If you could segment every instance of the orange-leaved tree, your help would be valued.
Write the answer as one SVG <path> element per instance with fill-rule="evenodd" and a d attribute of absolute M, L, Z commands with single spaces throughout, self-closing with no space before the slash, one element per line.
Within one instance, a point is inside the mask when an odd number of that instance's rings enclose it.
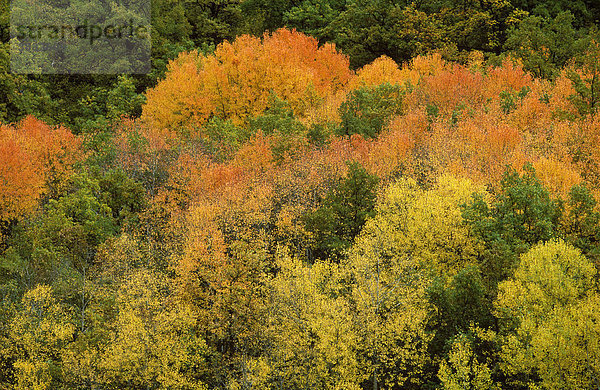
<path fill-rule="evenodd" d="M 239 125 L 244 125 L 247 118 L 261 114 L 267 108 L 269 95 L 274 94 L 289 103 L 295 114 L 301 116 L 327 96 L 343 88 L 351 76 L 347 57 L 339 53 L 331 43 L 319 46 L 316 39 L 292 30 L 281 29 L 262 38 L 245 35 L 238 37 L 235 41 L 221 43 L 213 54 L 204 56 L 197 52 L 183 53 L 175 60 L 171 62 L 165 79 L 147 93 L 147 104 L 143 107 L 142 119 L 152 127 L 158 129 L 194 130 L 200 128 L 212 115 Z"/>
<path fill-rule="evenodd" d="M 43 176 L 45 183 L 45 193 L 49 196 L 55 196 L 60 193 L 73 171 L 73 165 L 83 157 L 82 141 L 69 130 L 61 126 L 53 127 L 31 116 L 28 116 L 22 120 L 16 128 L 20 141 L 36 164 L 39 171 Z"/>
<path fill-rule="evenodd" d="M 43 185 L 43 181 L 38 172 L 36 172 L 34 163 L 24 149 L 12 136 L 12 128 L 3 125 L 0 129 L 0 219 L 5 221 L 14 218 L 18 217 L 29 210 L 35 207 L 38 198 L 42 191 Z"/>
<path fill-rule="evenodd" d="M 82 157 L 81 140 L 63 127 L 52 127 L 32 117 L 27 117 L 14 126 L 0 125 L 0 220 L 5 221 L 21 217 L 34 209 L 42 196 L 55 196 L 59 194 L 71 173 L 75 163 Z"/>

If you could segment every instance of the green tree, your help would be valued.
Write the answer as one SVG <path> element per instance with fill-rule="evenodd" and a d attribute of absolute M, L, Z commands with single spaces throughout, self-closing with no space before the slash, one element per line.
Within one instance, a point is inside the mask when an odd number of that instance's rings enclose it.
<path fill-rule="evenodd" d="M 289 104 L 285 101 L 272 94 L 269 98 L 269 102 L 267 108 L 261 115 L 249 119 L 249 133 L 251 134 L 261 130 L 264 134 L 272 136 L 271 148 L 276 162 L 281 162 L 287 157 L 292 157 L 301 152 L 301 146 L 305 140 L 308 132 L 307 128 L 296 117 Z"/>
<path fill-rule="evenodd" d="M 321 207 L 305 217 L 306 229 L 313 234 L 314 241 L 313 254 L 314 258 L 323 259 L 330 259 L 339 261 L 360 231 L 368 217 L 373 216 L 376 197 L 376 189 L 378 182 L 378 178 L 368 173 L 359 163 L 348 163 L 348 174 L 326 196 Z"/>
<path fill-rule="evenodd" d="M 100 195 L 99 183 L 84 175 L 76 175 L 72 178 L 70 191 L 58 199 L 51 199 L 45 207 L 43 212 L 31 221 L 23 221 L 9 241 L 9 247 L 3 259 L 4 266 L 13 270 L 14 276 L 21 275 L 18 279 L 25 286 L 29 287 L 41 283 L 59 283 L 69 291 L 73 271 L 82 272 L 92 264 L 96 247 L 106 239 L 117 232 L 117 227 L 112 216 L 112 210 L 99 199 Z M 60 293 L 61 289 L 54 285 L 55 293 Z"/>
<path fill-rule="evenodd" d="M 402 101 L 404 93 L 403 88 L 398 85 L 392 85 L 388 83 L 373 87 L 361 87 L 351 92 L 344 103 L 339 107 L 339 112 L 342 122 L 337 132 L 341 135 L 346 135 L 359 134 L 366 138 L 376 138 L 393 117 L 402 113 Z"/>
<path fill-rule="evenodd" d="M 581 250 L 586 257 L 594 262 L 598 262 L 600 236 L 600 214 L 597 210 L 597 202 L 586 185 L 580 184 L 571 188 L 568 199 L 565 205 L 565 214 L 561 220 L 561 234 L 565 240 L 577 248 Z"/>
<path fill-rule="evenodd" d="M 549 78 L 556 76 L 572 57 L 581 52 L 583 43 L 573 25 L 574 17 L 570 12 L 562 12 L 552 19 L 547 19 L 540 16 L 530 16 L 525 18 L 515 27 L 508 30 L 508 37 L 504 45 L 504 50 L 512 53 L 523 61 L 524 68 L 538 77 Z"/>
<path fill-rule="evenodd" d="M 434 15 L 429 15 L 403 2 L 392 0 L 380 0 L 376 1 L 362 0 L 351 0 L 337 18 L 330 23 L 323 35 L 331 37 L 336 44 L 345 54 L 349 55 L 351 66 L 357 68 L 371 62 L 382 55 L 386 55 L 399 63 L 406 62 L 415 56 L 444 46 L 444 33 Z"/>
<path fill-rule="evenodd" d="M 518 256 L 535 244 L 557 237 L 559 220 L 562 213 L 562 204 L 557 200 L 551 198 L 549 193 L 536 176 L 533 167 L 526 165 L 522 176 L 511 168 L 507 169 L 501 181 L 501 189 L 491 204 L 487 202 L 479 195 L 475 195 L 470 203 L 463 205 L 463 217 L 473 230 L 485 243 L 486 248 L 480 260 L 484 279 L 492 290 L 496 284 L 510 275 L 517 263 Z"/>
<path fill-rule="evenodd" d="M 436 334 L 430 345 L 431 352 L 439 357 L 445 355 L 452 339 L 468 333 L 471 327 L 476 326 L 486 330 L 494 326 L 494 317 L 492 313 L 492 303 L 490 299 L 490 295 L 481 279 L 481 275 L 478 268 L 471 266 L 463 269 L 451 279 L 447 286 L 442 280 L 436 280 L 428 290 L 429 302 L 436 308 L 432 312 L 428 328 Z"/>
<path fill-rule="evenodd" d="M 125 223 L 130 221 L 134 218 L 147 207 L 146 192 L 142 184 L 127 176 L 123 170 L 109 170 L 106 174 L 101 176 L 98 181 L 101 193 L 100 201 L 108 206 L 112 212 L 112 216 L 117 226 L 122 227 Z"/>
<path fill-rule="evenodd" d="M 248 18 L 248 22 L 250 29 L 255 35 L 259 35 L 266 31 L 274 31 L 280 28 L 284 27 L 284 17 L 285 13 L 292 9 L 295 5 L 292 0 L 278 0 L 274 1 L 266 0 L 245 0 L 241 5 L 244 15 Z"/>
<path fill-rule="evenodd" d="M 598 11 L 600 11 L 600 5 L 593 0 L 511 0 L 511 3 L 515 8 L 523 10 L 535 16 L 539 16 L 547 18 L 553 18 L 563 12 L 569 12 L 574 15 L 575 28 L 589 27 L 590 25 L 598 22 Z"/>
<path fill-rule="evenodd" d="M 13 123 L 18 121 L 28 115 L 32 115 L 38 118 L 53 123 L 54 109 L 57 108 L 45 83 L 41 81 L 36 77 L 29 77 L 12 73 L 10 65 L 10 48 L 8 43 L 3 40 L 0 44 L 0 122 L 7 123 Z M 8 5 L 8 1 L 4 4 Z"/>
<path fill-rule="evenodd" d="M 589 115 L 594 116 L 600 105 L 600 44 L 597 40 L 589 38 L 586 44 L 586 50 L 576 57 L 573 65 L 566 69 L 566 75 L 571 80 L 576 93 L 570 96 L 570 100 L 578 109 L 581 115 Z"/>
<path fill-rule="evenodd" d="M 325 1 L 305 0 L 295 5 L 283 13 L 282 22 L 290 28 L 294 28 L 316 38 L 322 43 L 326 41 L 334 41 L 336 37 L 332 34 L 328 26 L 346 9 L 347 0 L 329 0 Z"/>
<path fill-rule="evenodd" d="M 139 77 L 143 83 L 144 87 L 147 88 L 154 86 L 157 81 L 163 78 L 167 69 L 167 62 L 177 57 L 180 52 L 185 51 L 193 50 L 195 44 L 191 39 L 192 27 L 186 14 L 186 3 L 175 0 L 155 0 L 151 2 L 151 11 L 152 29 L 151 33 L 152 47 L 152 70 L 150 74 L 146 76 Z"/>
<path fill-rule="evenodd" d="M 185 10 L 185 14 L 191 26 L 191 30 L 190 37 L 197 47 L 203 44 L 217 45 L 226 40 L 231 41 L 242 32 L 244 25 L 244 18 L 241 7 L 242 0 L 203 0 L 184 3 Z"/>

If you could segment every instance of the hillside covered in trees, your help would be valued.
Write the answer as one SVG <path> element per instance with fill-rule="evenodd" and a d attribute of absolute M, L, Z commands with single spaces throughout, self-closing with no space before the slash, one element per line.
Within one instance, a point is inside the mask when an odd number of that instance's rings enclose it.
<path fill-rule="evenodd" d="M 426 389 L 588 389 L 600 387 L 600 148 L 600 4 L 593 0 L 427 0 L 412 2 L 385 0 L 239 0 L 201 1 L 153 0 L 152 72 L 144 75 L 22 75 L 10 73 L 9 6 L 0 7 L 0 243 L 0 389 L 336 389 L 343 390 Z"/>

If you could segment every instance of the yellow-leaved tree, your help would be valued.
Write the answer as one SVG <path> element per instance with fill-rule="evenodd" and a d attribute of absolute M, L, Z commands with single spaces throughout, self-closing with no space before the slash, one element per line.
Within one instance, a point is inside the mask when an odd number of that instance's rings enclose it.
<path fill-rule="evenodd" d="M 377 206 L 377 216 L 363 233 L 382 237 L 395 253 L 412 257 L 416 263 L 431 270 L 451 276 L 466 266 L 475 264 L 483 248 L 482 244 L 473 234 L 470 229 L 463 221 L 460 205 L 469 202 L 473 193 L 485 194 L 485 189 L 469 180 L 457 178 L 449 175 L 441 175 L 431 189 L 422 189 L 413 179 L 403 179 L 388 188 Z M 383 231 L 389 229 L 388 233 Z"/>
<path fill-rule="evenodd" d="M 119 388 L 159 388 L 200 390 L 207 388 L 198 377 L 205 370 L 204 359 L 206 344 L 196 331 L 196 317 L 189 308 L 178 303 L 170 293 L 169 280 L 157 272 L 140 269 L 129 273 L 129 278 L 121 286 L 117 292 L 115 306 L 117 314 L 105 333 L 104 347 L 97 358 L 98 378 L 94 381 Z"/>
<path fill-rule="evenodd" d="M 438 372 L 438 376 L 445 390 L 486 390 L 495 389 L 491 376 L 491 370 L 484 362 L 480 362 L 473 350 L 473 344 L 467 335 L 461 334 L 454 339 L 447 359 L 440 364 L 440 368 Z"/>
<path fill-rule="evenodd" d="M 319 262 L 312 265 L 303 264 L 300 260 L 291 258 L 285 251 L 280 251 L 277 262 L 281 270 L 270 283 L 272 291 L 272 302 L 268 333 L 273 341 L 273 346 L 268 354 L 269 368 L 261 383 L 283 383 L 289 388 L 332 389 L 358 390 L 364 375 L 358 364 L 356 352 L 359 341 L 352 323 L 352 315 L 347 301 L 337 293 L 338 264 Z"/>
<path fill-rule="evenodd" d="M 540 244 L 522 256 L 514 277 L 501 283 L 496 304 L 497 316 L 505 328 L 501 352 L 501 368 L 508 377 L 508 382 L 514 385 L 548 389 L 575 389 L 590 388 L 600 380 L 599 352 L 600 330 L 596 307 L 600 298 L 597 293 L 595 278 L 597 273 L 593 264 L 577 249 L 559 240 Z"/>
<path fill-rule="evenodd" d="M 346 279 L 352 281 L 352 291 L 349 298 L 354 311 L 356 331 L 361 341 L 359 354 L 374 386 L 412 388 L 421 388 L 425 380 L 425 367 L 431 363 L 427 346 L 432 337 L 425 329 L 430 308 L 426 294 L 432 277 L 441 272 L 452 274 L 475 261 L 482 246 L 463 222 L 459 205 L 467 201 L 472 193 L 484 190 L 469 181 L 442 175 L 430 190 L 421 189 L 412 179 L 403 179 L 389 187 L 378 202 L 377 215 L 368 221 L 357 238 L 345 265 Z"/>
<path fill-rule="evenodd" d="M 62 376 L 61 367 L 61 354 L 72 340 L 76 330 L 71 313 L 54 297 L 51 287 L 47 285 L 40 285 L 26 292 L 22 299 L 22 306 L 10 323 L 10 336 L 18 352 L 18 357 L 14 364 L 16 389 L 23 390 L 39 390 L 54 389 L 59 385 Z"/>

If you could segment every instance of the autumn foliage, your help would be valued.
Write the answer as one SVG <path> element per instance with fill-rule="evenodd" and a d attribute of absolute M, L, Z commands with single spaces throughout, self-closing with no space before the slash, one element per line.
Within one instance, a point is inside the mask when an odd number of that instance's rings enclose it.
<path fill-rule="evenodd" d="M 140 118 L 124 117 L 107 125 L 106 133 L 87 134 L 86 144 L 63 127 L 51 127 L 29 116 L 15 125 L 0 125 L 0 219 L 14 224 L 0 254 L 0 287 L 17 297 L 0 305 L 0 316 L 9 326 L 0 328 L 0 386 L 15 382 L 22 388 L 78 388 L 281 389 L 411 389 L 588 388 L 600 378 L 597 274 L 600 263 L 600 118 L 596 112 L 594 44 L 584 60 L 571 62 L 551 81 L 532 76 L 519 60 L 508 57 L 487 62 L 480 52 L 464 53 L 463 63 L 444 60 L 448 53 L 430 53 L 400 64 L 385 55 L 354 71 L 336 47 L 293 30 L 281 29 L 260 38 L 246 35 L 218 45 L 213 53 L 183 52 L 170 62 L 164 79 L 148 91 Z"/>
<path fill-rule="evenodd" d="M 81 141 L 68 130 L 63 127 L 54 128 L 32 117 L 27 117 L 14 126 L 0 125 L 0 169 L 2 173 L 0 177 L 0 220 L 7 220 L 13 218 L 18 218 L 31 211 L 36 207 L 38 201 L 45 195 L 55 195 L 60 191 L 73 170 L 73 165 L 82 158 Z"/>
<path fill-rule="evenodd" d="M 167 76 L 157 87 L 147 92 L 148 101 L 144 108 L 142 119 L 156 129 L 199 128 L 212 116 L 231 120 L 237 124 L 244 124 L 248 118 L 262 113 L 266 108 L 269 95 L 273 93 L 289 102 L 295 113 L 301 116 L 310 108 L 319 104 L 321 100 L 341 89 L 347 82 L 351 74 L 346 57 L 337 52 L 331 43 L 320 47 L 315 39 L 297 32 L 282 29 L 270 34 L 266 34 L 262 39 L 246 35 L 239 37 L 233 42 L 226 42 L 220 45 L 213 54 L 205 56 L 197 52 L 183 53 L 169 65 Z"/>

